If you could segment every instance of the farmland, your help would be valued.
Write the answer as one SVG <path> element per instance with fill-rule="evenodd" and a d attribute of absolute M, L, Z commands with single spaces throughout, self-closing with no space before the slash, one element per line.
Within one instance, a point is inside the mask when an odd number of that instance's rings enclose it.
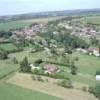
<path fill-rule="evenodd" d="M 68 25 L 69 21 L 68 23 L 66 19 L 59 20 L 63 22 L 61 22 L 45 24 L 44 23 L 49 21 L 53 21 L 63 17 L 54 17 L 50 18 L 44 18 L 38 19 L 24 20 L 8 22 L 4 23 L 0 23 L 0 30 L 7 30 L 16 28 L 20 28 L 23 27 L 23 30 L 16 30 L 15 34 L 14 32 L 15 38 L 9 36 L 9 43 L 3 42 L 0 45 L 1 50 L 0 57 L 0 98 L 7 100 L 11 99 L 18 100 L 18 99 L 25 100 L 40 100 L 40 96 L 42 100 L 59 100 L 63 99 L 66 100 L 66 99 L 68 95 L 68 100 L 76 99 L 85 100 L 96 100 L 96 99 L 93 95 L 88 92 L 90 86 L 94 86 L 97 82 L 95 77 L 96 73 L 97 70 L 100 69 L 100 58 L 93 55 L 93 54 L 89 55 L 89 53 L 88 49 L 90 45 L 84 40 L 71 34 L 68 34 L 72 28 Z M 50 67 L 54 68 L 54 72 L 49 72 L 47 68 L 46 70 L 45 67 L 47 64 Z M 70 22 L 74 27 L 78 28 L 80 23 L 74 22 L 75 26 L 70 20 Z M 42 26 L 41 24 L 32 24 L 34 25 L 28 28 L 24 27 L 29 25 L 36 22 L 38 23 L 42 22 Z M 77 51 L 78 48 L 84 49 L 88 53 L 82 53 L 81 51 Z M 46 82 L 40 78 L 44 78 L 44 76 L 48 78 Z M 40 68 L 37 70 L 33 70 L 31 66 L 32 64 L 34 68 Z M 86 17 L 87 22 L 92 18 L 88 19 L 90 17 Z M 19 49 L 22 48 L 21 52 L 16 50 Z M 36 76 L 34 81 L 32 75 Z M 63 85 L 57 81 L 61 80 Z M 11 38 L 14 42 L 13 44 L 11 40 Z M 83 25 L 86 29 L 85 24 Z M 4 39 L 6 39 L 5 36 Z M 50 81 L 53 80 L 53 82 Z"/>
<path fill-rule="evenodd" d="M 41 93 L 42 92 L 38 92 L 33 90 L 29 90 L 24 88 L 18 87 L 18 86 L 5 83 L 5 84 L 0 83 L 0 99 L 3 100 L 40 100 L 41 97 L 41 100 L 62 100 L 56 97 Z"/>
<path fill-rule="evenodd" d="M 3 30 L 8 31 L 10 29 L 22 28 L 26 26 L 28 26 L 33 23 L 38 23 L 43 22 L 44 23 L 50 21 L 51 21 L 62 18 L 64 17 L 48 17 L 50 18 L 45 18 L 33 19 L 23 20 L 13 21 L 2 23 L 0 23 L 0 30 L 2 31 Z"/>
<path fill-rule="evenodd" d="M 85 17 L 84 20 L 85 22 L 93 24 L 100 25 L 100 16 L 91 16 L 93 17 L 88 16 L 90 17 Z"/>
<path fill-rule="evenodd" d="M 96 81 L 95 80 L 95 76 L 96 70 L 100 68 L 99 64 L 100 66 L 100 63 L 99 58 L 92 56 L 86 55 L 79 53 L 77 53 L 77 52 L 72 55 L 75 57 L 79 57 L 79 61 L 75 63 L 77 64 L 76 65 L 78 68 L 78 72 L 79 74 L 75 76 L 72 75 L 68 73 L 69 68 L 67 67 L 62 66 L 60 67 L 66 71 L 63 73 L 66 77 L 67 74 L 73 81 L 81 83 L 84 85 L 85 84 L 90 85 L 94 85 Z M 10 54 L 10 57 L 16 57 L 20 61 L 26 56 L 27 56 L 30 62 L 31 63 L 40 58 L 45 59 L 47 59 L 44 57 L 46 57 L 44 53 L 42 52 L 38 52 L 33 54 L 29 54 L 28 51 L 26 51 L 18 53 Z"/>
<path fill-rule="evenodd" d="M 50 78 L 46 77 L 41 77 L 45 79 L 46 79 L 48 78 L 49 82 L 45 82 L 33 81 L 30 74 L 25 74 L 17 73 L 14 77 L 10 78 L 7 82 L 12 84 L 17 85 L 21 87 L 33 90 L 40 91 L 40 92 L 55 96 L 63 99 L 65 100 L 69 99 L 67 100 L 74 100 L 72 99 L 77 100 L 77 99 L 81 100 L 85 100 L 83 99 L 88 100 L 95 100 L 95 97 L 92 95 L 88 93 L 86 93 L 80 90 L 74 89 L 68 89 L 61 87 L 60 87 L 53 83 L 57 81 L 57 80 Z M 25 82 L 26 80 L 27 78 L 27 82 Z"/>

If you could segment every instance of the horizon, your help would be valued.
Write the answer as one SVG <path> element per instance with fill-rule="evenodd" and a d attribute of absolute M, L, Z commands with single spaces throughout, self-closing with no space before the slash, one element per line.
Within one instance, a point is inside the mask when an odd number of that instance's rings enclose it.
<path fill-rule="evenodd" d="M 58 11 L 73 10 L 77 10 L 92 9 L 100 9 L 100 1 L 96 0 L 71 0 L 70 1 L 66 0 L 59 0 L 59 1 L 57 0 L 53 1 L 53 2 L 49 0 L 4 0 L 0 2 L 0 16 L 15 15 L 23 14 L 32 13 L 47 12 Z M 6 4 L 6 8 L 4 7 Z"/>
<path fill-rule="evenodd" d="M 0 15 L 0 17 L 5 16 L 15 16 L 19 15 L 30 14 L 40 13 L 44 13 L 48 12 L 46 13 L 53 12 L 58 12 L 62 11 L 60 12 L 65 11 L 70 11 L 81 10 L 79 11 L 86 10 L 96 10 L 100 9 L 100 8 L 87 8 L 89 9 L 85 8 L 87 9 L 71 9 L 65 10 L 67 9 L 63 10 L 59 10 L 47 11 L 34 12 L 28 12 L 15 14 L 10 14 L 4 15 Z"/>

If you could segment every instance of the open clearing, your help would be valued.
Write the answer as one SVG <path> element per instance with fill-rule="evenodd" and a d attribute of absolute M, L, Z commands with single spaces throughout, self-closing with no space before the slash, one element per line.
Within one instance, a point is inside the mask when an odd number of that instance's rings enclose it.
<path fill-rule="evenodd" d="M 93 95 L 89 95 L 91 94 L 78 90 L 74 89 L 66 89 L 62 87 L 57 86 L 56 84 L 52 84 L 52 82 L 45 82 L 33 81 L 30 74 L 23 74 L 17 73 L 14 77 L 10 78 L 7 82 L 15 85 L 21 86 L 21 87 L 29 89 L 34 90 L 45 93 L 51 95 L 61 98 L 64 100 L 96 100 L 96 99 Z"/>

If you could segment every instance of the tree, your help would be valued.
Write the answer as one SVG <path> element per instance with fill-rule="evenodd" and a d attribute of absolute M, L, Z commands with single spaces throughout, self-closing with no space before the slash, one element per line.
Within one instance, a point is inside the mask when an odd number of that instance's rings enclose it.
<path fill-rule="evenodd" d="M 96 75 L 100 75 L 100 67 L 98 70 L 97 68 Z"/>
<path fill-rule="evenodd" d="M 72 61 L 70 65 L 71 71 L 71 72 L 72 75 L 76 75 L 77 73 L 77 68 L 74 63 L 74 61 Z"/>
<path fill-rule="evenodd" d="M 57 83 L 58 85 L 66 88 L 73 88 L 72 83 L 70 79 L 66 79 L 68 80 L 63 80 Z"/>
<path fill-rule="evenodd" d="M 23 60 L 22 62 L 21 60 L 20 66 L 20 70 L 23 72 L 30 72 L 31 68 L 29 66 L 28 60 L 26 56 Z"/>

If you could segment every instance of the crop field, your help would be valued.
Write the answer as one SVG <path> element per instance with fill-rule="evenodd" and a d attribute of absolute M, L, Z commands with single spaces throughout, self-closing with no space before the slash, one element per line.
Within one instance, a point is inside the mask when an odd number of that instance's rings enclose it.
<path fill-rule="evenodd" d="M 44 23 L 49 21 L 53 21 L 64 17 L 60 16 L 62 17 L 58 16 L 60 17 L 56 17 L 42 18 L 34 19 L 24 20 L 12 21 L 10 22 L 0 23 L 0 31 L 5 30 L 6 31 L 10 29 L 22 28 L 26 26 L 28 26 L 33 23 L 37 22 L 38 23 L 43 22 Z"/>
<path fill-rule="evenodd" d="M 0 100 L 62 100 L 56 97 L 52 96 L 39 92 L 32 90 L 27 89 L 19 87 L 15 85 L 4 83 L 0 83 Z"/>
<path fill-rule="evenodd" d="M 100 16 L 93 16 L 91 17 L 85 17 L 84 20 L 85 21 L 88 23 L 100 25 Z"/>
<path fill-rule="evenodd" d="M 60 100 L 74 100 L 72 99 L 77 100 L 96 100 L 96 98 L 92 95 L 86 92 L 81 91 L 81 90 L 74 89 L 70 89 L 66 88 L 68 89 L 59 86 L 55 84 L 56 80 L 57 82 L 58 80 L 50 78 L 46 77 L 42 77 L 43 80 L 45 78 L 46 79 L 48 78 L 49 82 L 44 82 L 46 81 L 42 82 L 34 80 L 33 81 L 30 74 L 16 73 L 16 75 L 9 79 L 8 80 L 7 82 L 11 84 L 17 85 L 21 87 L 29 89 L 38 91 L 44 93 L 55 96 L 61 98 Z M 45 99 L 48 100 L 50 99 Z"/>

